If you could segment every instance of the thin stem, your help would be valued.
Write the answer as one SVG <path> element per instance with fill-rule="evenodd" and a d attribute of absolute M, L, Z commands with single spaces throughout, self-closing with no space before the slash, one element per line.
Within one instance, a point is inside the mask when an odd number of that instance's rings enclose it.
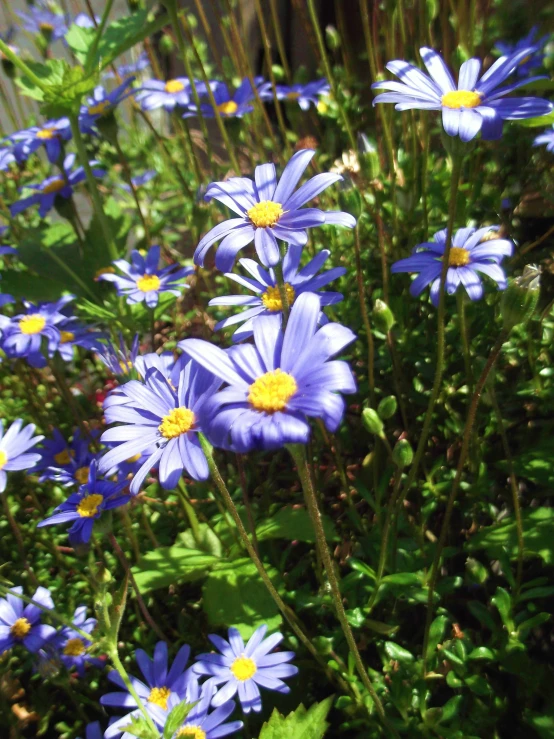
<path fill-rule="evenodd" d="M 195 542 L 198 548 L 200 548 L 201 542 L 201 536 L 198 518 L 194 509 L 189 499 L 185 484 L 182 478 L 180 478 L 176 491 L 181 502 L 184 511 L 188 519 Z"/>
<path fill-rule="evenodd" d="M 43 91 L 47 91 L 48 85 L 45 83 L 36 75 L 32 71 L 18 55 L 14 53 L 12 49 L 3 41 L 0 38 L 0 51 L 5 56 L 39 88 Z"/>
<path fill-rule="evenodd" d="M 391 524 L 396 506 L 396 502 L 400 491 L 402 476 L 402 471 L 398 469 L 392 495 L 388 502 L 384 525 L 381 534 L 381 545 L 374 589 L 367 606 L 368 614 L 370 613 L 377 599 L 382 579 L 386 564 L 388 552 L 388 542 Z"/>
<path fill-rule="evenodd" d="M 472 368 L 466 317 L 465 310 L 465 297 L 463 291 L 459 289 L 457 295 L 459 326 L 460 335 L 462 340 L 462 346 L 467 384 L 471 392 L 474 381 Z"/>
<path fill-rule="evenodd" d="M 283 320 L 283 331 L 286 326 L 289 317 L 290 309 L 286 286 L 284 279 L 283 273 L 282 258 L 274 267 L 275 275 L 281 301 Z"/>
<path fill-rule="evenodd" d="M 2 502 L 5 514 L 15 539 L 20 558 L 26 571 L 28 572 L 30 580 L 38 587 L 39 583 L 33 570 L 28 561 L 22 535 L 17 524 L 11 512 L 7 493 L 0 495 Z"/>
<path fill-rule="evenodd" d="M 55 610 L 45 607 L 45 605 L 29 597 L 15 591 L 1 584 L 0 585 L 0 595 L 5 596 L 9 594 L 14 596 L 25 602 L 38 608 L 49 617 L 62 625 L 70 628 L 89 642 L 91 641 L 91 635 L 81 629 L 70 620 L 70 619 L 60 616 Z M 39 584 L 37 581 L 37 587 Z"/>
<path fill-rule="evenodd" d="M 272 21 L 272 28 L 274 32 L 281 62 L 286 78 L 289 83 L 292 81 L 292 77 L 286 54 L 281 28 L 278 11 L 276 3 L 276 0 L 270 0 L 270 6 Z"/>
<path fill-rule="evenodd" d="M 100 24 L 96 28 L 96 34 L 92 44 L 88 52 L 85 65 L 86 69 L 90 69 L 95 58 L 100 40 L 101 40 L 102 34 L 107 22 L 114 0 L 106 0 L 106 3 L 103 12 Z M 94 25 L 97 26 L 93 12 L 92 17 Z"/>
<path fill-rule="evenodd" d="M 237 467 L 241 486 L 243 501 L 247 515 L 248 523 L 254 547 L 257 553 L 259 553 L 258 542 L 257 540 L 255 524 L 248 494 L 248 487 L 242 457 L 243 456 L 237 453 L 236 456 Z"/>
<path fill-rule="evenodd" d="M 151 242 L 150 231 L 146 218 L 144 214 L 138 197 L 137 190 L 132 180 L 132 173 L 124 153 L 120 145 L 117 134 L 113 137 L 112 141 L 116 149 L 119 159 L 124 171 L 127 182 L 129 186 L 136 205 L 137 211 L 145 232 L 145 238 L 149 246 Z"/>
<path fill-rule="evenodd" d="M 138 708 L 141 712 L 151 730 L 157 735 L 159 733 L 154 724 L 149 714 L 136 691 L 122 662 L 121 661 L 116 647 L 112 646 L 108 651 L 109 656 L 115 668 L 124 682 L 127 689 L 136 702 Z"/>
<path fill-rule="evenodd" d="M 370 405 L 374 406 L 375 394 L 375 386 L 374 369 L 375 353 L 374 342 L 366 300 L 363 274 L 361 258 L 361 249 L 360 242 L 359 225 L 357 224 L 355 230 L 354 238 L 357 282 L 358 294 L 358 301 L 362 315 L 362 318 L 366 332 L 368 348 L 368 360 L 367 367 L 368 373 L 369 395 Z"/>

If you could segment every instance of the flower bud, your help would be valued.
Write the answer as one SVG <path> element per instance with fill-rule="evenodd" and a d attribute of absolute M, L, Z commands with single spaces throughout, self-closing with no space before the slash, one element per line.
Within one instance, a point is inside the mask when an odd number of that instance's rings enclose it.
<path fill-rule="evenodd" d="M 413 450 L 409 442 L 405 439 L 400 439 L 394 447 L 392 456 L 394 464 L 401 469 L 410 466 L 413 460 Z"/>
<path fill-rule="evenodd" d="M 511 331 L 516 325 L 527 322 L 535 310 L 538 301 L 540 290 L 540 269 L 535 265 L 526 265 L 522 275 L 511 280 L 501 299 L 500 309 L 503 320 L 504 331 Z"/>
<path fill-rule="evenodd" d="M 379 299 L 376 299 L 372 313 L 373 320 L 377 329 L 383 333 L 388 333 L 394 325 L 395 320 L 391 310 L 385 302 Z"/>
<path fill-rule="evenodd" d="M 341 39 L 339 34 L 336 28 L 332 25 L 328 25 L 325 30 L 327 46 L 333 51 L 340 49 L 341 43 Z"/>
<path fill-rule="evenodd" d="M 397 409 L 397 401 L 395 396 L 391 395 L 382 399 L 378 405 L 377 411 L 380 418 L 385 420 L 391 418 L 395 413 Z"/>
<path fill-rule="evenodd" d="M 364 174 L 371 180 L 377 179 L 381 171 L 379 156 L 375 140 L 369 138 L 363 133 L 359 132 L 357 136 L 358 156 Z"/>
<path fill-rule="evenodd" d="M 371 408 L 365 408 L 362 413 L 362 421 L 366 429 L 371 433 L 378 436 L 382 436 L 384 432 L 384 426 L 382 421 L 377 412 Z"/>
<path fill-rule="evenodd" d="M 159 47 L 160 53 L 166 56 L 170 56 L 174 51 L 174 42 L 170 35 L 166 34 L 163 34 L 159 42 Z"/>

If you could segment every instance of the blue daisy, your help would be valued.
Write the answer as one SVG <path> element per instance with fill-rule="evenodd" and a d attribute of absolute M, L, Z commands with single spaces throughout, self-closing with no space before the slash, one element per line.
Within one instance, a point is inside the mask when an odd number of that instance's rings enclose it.
<path fill-rule="evenodd" d="M 142 51 L 138 56 L 136 60 L 127 64 L 120 65 L 117 69 L 118 76 L 123 79 L 129 75 L 133 75 L 144 70 L 151 65 L 146 51 Z M 109 79 L 115 76 L 113 71 L 110 70 L 105 72 L 104 77 L 105 79 Z"/>
<path fill-rule="evenodd" d="M 298 674 L 298 668 L 288 663 L 295 657 L 294 651 L 270 653 L 285 638 L 278 632 L 264 639 L 268 626 L 262 625 L 254 633 L 245 646 L 239 631 L 231 626 L 228 631 L 228 641 L 212 633 L 209 638 L 221 654 L 213 653 L 200 654 L 192 669 L 196 674 L 210 676 L 210 681 L 217 685 L 224 684 L 218 691 L 212 700 L 212 705 L 216 708 L 225 704 L 237 694 L 244 712 L 248 713 L 252 710 L 260 713 L 262 705 L 259 687 L 287 694 L 291 689 L 281 680 Z"/>
<path fill-rule="evenodd" d="M 68 29 L 63 15 L 57 14 L 46 8 L 42 8 L 37 5 L 32 5 L 28 7 L 28 12 L 15 11 L 23 23 L 22 28 L 32 34 L 42 34 L 47 41 L 55 41 L 64 37 Z"/>
<path fill-rule="evenodd" d="M 150 169 L 145 171 L 144 173 L 131 178 L 132 185 L 136 189 L 143 186 L 153 179 L 158 176 L 158 172 L 154 169 Z M 127 192 L 131 192 L 131 187 L 126 183 L 120 183 L 119 187 Z"/>
<path fill-rule="evenodd" d="M 48 159 L 53 165 L 57 162 L 63 150 L 62 143 L 69 140 L 72 136 L 69 118 L 62 118 L 57 120 L 51 120 L 40 126 L 35 126 L 12 134 L 9 138 L 14 144 L 13 153 L 17 162 L 26 161 L 31 154 L 37 151 L 43 145 Z"/>
<path fill-rule="evenodd" d="M 448 294 L 454 294 L 460 285 L 464 287 L 471 300 L 479 300 L 483 294 L 483 287 L 479 273 L 484 274 L 496 282 L 501 291 L 508 285 L 500 263 L 505 256 L 511 256 L 513 252 L 513 242 L 495 237 L 496 226 L 488 226 L 480 229 L 470 228 L 461 228 L 454 234 L 449 255 L 449 266 L 446 277 L 445 288 Z M 419 272 L 415 280 L 411 283 L 410 292 L 413 296 L 418 296 L 431 283 L 431 301 L 437 307 L 439 300 L 440 276 L 442 268 L 442 256 L 446 248 L 447 228 L 435 233 L 432 241 L 417 245 L 413 250 L 412 255 L 393 264 L 391 268 L 391 273 L 410 272 Z"/>
<path fill-rule="evenodd" d="M 191 89 L 190 82 L 187 77 L 171 79 L 165 82 L 160 80 L 153 79 L 144 81 L 136 95 L 136 100 L 140 103 L 143 110 L 147 111 L 156 109 L 163 107 L 166 111 L 171 112 L 177 107 L 184 107 L 188 105 L 190 101 Z M 196 82 L 196 87 L 199 93 L 206 88 L 200 83 Z"/>
<path fill-rule="evenodd" d="M 252 112 L 253 108 L 252 104 L 255 94 L 251 83 L 249 79 L 245 79 L 235 91 L 231 93 L 227 85 L 222 82 L 212 83 L 212 88 L 214 100 L 221 117 L 241 117 L 247 113 Z M 210 101 L 201 104 L 200 111 L 203 117 L 212 118 L 216 115 Z M 190 117 L 197 114 L 198 110 L 195 104 L 190 103 L 183 118 Z M 264 81 L 263 77 L 254 77 L 254 83 L 256 88 L 260 88 Z M 205 87 L 203 93 L 205 93 Z"/>
<path fill-rule="evenodd" d="M 389 91 L 376 96 L 374 103 L 395 103 L 396 110 L 420 109 L 441 110 L 444 130 L 450 136 L 460 136 L 461 140 L 466 142 L 472 139 L 480 132 L 483 139 L 492 140 L 501 138 L 504 120 L 518 120 L 545 115 L 553 110 L 553 104 L 546 100 L 534 97 L 505 98 L 509 93 L 543 77 L 535 77 L 499 88 L 502 83 L 513 73 L 524 59 L 536 49 L 532 46 L 499 59 L 479 78 L 482 61 L 474 57 L 461 65 L 457 87 L 448 68 L 440 55 L 432 49 L 424 47 L 420 49 L 422 59 L 429 73 L 429 77 L 416 67 L 404 61 L 398 60 L 386 64 L 388 70 L 400 78 L 401 82 L 385 81 L 373 83 L 372 89 L 383 89 Z"/>
<path fill-rule="evenodd" d="M 107 333 L 94 330 L 89 327 L 81 325 L 75 317 L 67 317 L 65 321 L 61 322 L 57 327 L 60 333 L 60 341 L 56 350 L 66 362 L 72 361 L 74 357 L 74 347 L 79 347 L 91 351 L 97 351 L 103 348 L 101 341 L 107 339 L 109 335 Z"/>
<path fill-rule="evenodd" d="M 134 370 L 135 361 L 137 357 L 139 349 L 139 335 L 135 334 L 131 347 L 128 349 L 120 333 L 119 348 L 110 342 L 101 350 L 98 351 L 98 356 L 107 368 L 111 372 L 117 376 L 126 376 L 131 374 Z"/>
<path fill-rule="evenodd" d="M 276 96 L 279 101 L 286 101 L 297 102 L 301 109 L 305 111 L 309 109 L 311 105 L 317 106 L 320 96 L 327 95 L 330 91 L 330 86 L 326 78 L 321 79 L 304 84 L 282 85 L 276 85 Z M 261 98 L 268 101 L 272 100 L 274 96 L 271 83 L 266 83 L 260 91 Z"/>
<path fill-rule="evenodd" d="M 544 132 L 535 138 L 533 142 L 533 146 L 537 146 L 546 145 L 546 150 L 554 154 L 554 127 Z"/>
<path fill-rule="evenodd" d="M 195 271 L 193 267 L 179 267 L 178 263 L 159 269 L 158 265 L 160 258 L 160 246 L 152 246 L 144 258 L 138 251 L 132 251 L 130 263 L 122 259 L 112 262 L 125 276 L 121 276 L 107 273 L 100 275 L 99 279 L 113 283 L 119 295 L 127 296 L 127 304 L 134 304 L 144 301 L 149 308 L 154 308 L 158 303 L 159 295 L 167 292 L 179 297 L 185 288 L 190 287 L 182 282 Z"/>
<path fill-rule="evenodd" d="M 68 670 L 75 670 L 80 677 L 84 677 L 86 665 L 102 667 L 104 663 L 101 659 L 92 657 L 87 653 L 92 643 L 92 639 L 85 639 L 82 634 L 68 626 L 64 627 L 54 635 L 47 644 L 47 650 L 53 650 L 58 653 L 59 658 Z M 82 631 L 91 634 L 98 623 L 95 618 L 87 618 L 87 606 L 78 606 L 75 611 L 71 623 Z"/>
<path fill-rule="evenodd" d="M 93 449 L 93 444 L 99 436 L 98 430 L 90 430 L 89 436 L 83 436 L 79 428 L 75 430 L 72 440 L 68 443 L 58 429 L 53 429 L 53 439 L 45 439 L 40 450 L 41 456 L 32 472 L 41 472 L 40 481 L 51 480 L 65 486 L 83 485 L 87 483 L 92 462 L 99 457 L 99 453 Z"/>
<path fill-rule="evenodd" d="M 282 315 L 282 306 L 281 297 L 274 269 L 266 270 L 251 259 L 240 259 L 239 263 L 253 277 L 244 277 L 230 273 L 225 273 L 227 278 L 254 292 L 256 296 L 231 295 L 214 298 L 209 302 L 209 306 L 246 306 L 247 310 L 218 322 L 215 327 L 216 331 L 238 323 L 245 322 L 233 335 L 233 341 L 239 342 L 252 336 L 254 323 L 261 316 L 277 313 Z M 289 307 L 293 305 L 296 298 L 304 292 L 318 293 L 322 307 L 342 301 L 343 295 L 337 292 L 320 292 L 321 288 L 346 273 L 346 269 L 341 267 L 334 268 L 319 275 L 316 274 L 331 254 L 329 250 L 323 250 L 300 270 L 300 262 L 302 251 L 302 246 L 290 245 L 283 261 L 283 276 Z M 322 312 L 319 318 L 320 326 L 328 321 Z"/>
<path fill-rule="evenodd" d="M 336 431 L 344 415 L 345 402 L 341 394 L 356 392 L 356 385 L 350 366 L 344 361 L 327 361 L 357 338 L 351 330 L 337 323 L 329 323 L 318 329 L 321 302 L 314 293 L 302 293 L 293 304 L 286 330 L 283 334 L 279 314 L 259 317 L 253 328 L 254 344 L 237 345 L 226 351 L 203 340 L 189 339 L 180 342 L 178 347 L 227 384 L 225 388 L 214 394 L 204 405 L 200 421 L 213 446 L 241 453 L 256 449 L 271 450 L 293 443 L 306 444 L 310 437 L 309 417 L 321 418 L 330 431 Z"/>
<path fill-rule="evenodd" d="M 109 93 L 101 84 L 95 88 L 91 97 L 87 98 L 87 104 L 81 107 L 79 119 L 79 124 L 82 131 L 86 133 L 94 132 L 94 126 L 101 118 L 111 113 L 118 104 L 135 92 L 134 88 L 129 89 L 133 83 L 135 78 L 131 76 Z"/>
<path fill-rule="evenodd" d="M 13 150 L 13 146 L 11 147 L 0 148 L 0 171 L 7 171 L 11 164 L 16 163 L 16 159 Z"/>
<path fill-rule="evenodd" d="M 54 627 L 44 624 L 40 621 L 43 610 L 50 610 L 55 607 L 49 590 L 39 586 L 31 598 L 43 607 L 39 609 L 38 605 L 26 604 L 23 600 L 12 593 L 23 594 L 23 588 L 19 586 L 12 588 L 6 598 L 0 599 L 0 654 L 18 645 L 24 646 L 29 652 L 37 653 L 56 632 Z"/>
<path fill-rule="evenodd" d="M 520 39 L 514 44 L 501 41 L 496 43 L 496 49 L 504 56 L 509 56 L 523 49 L 527 50 L 533 46 L 534 51 L 522 59 L 515 70 L 516 77 L 525 77 L 533 70 L 539 68 L 543 65 L 544 55 L 544 48 L 550 37 L 548 34 L 537 40 L 538 27 L 534 26 L 528 34 Z"/>
<path fill-rule="evenodd" d="M 4 422 L 0 419 L 0 493 L 4 492 L 7 482 L 7 472 L 23 470 L 29 470 L 41 459 L 38 450 L 32 453 L 28 451 L 45 438 L 41 435 L 33 437 L 36 426 L 32 423 L 22 427 L 23 419 L 15 419 L 4 435 Z"/>
<path fill-rule="evenodd" d="M 195 251 L 194 262 L 203 267 L 208 250 L 215 242 L 222 239 L 215 257 L 216 268 L 224 272 L 231 271 L 238 251 L 254 241 L 257 254 L 264 267 L 274 266 L 281 260 L 277 239 L 300 246 L 305 245 L 308 237 L 306 229 L 328 223 L 354 228 L 356 221 L 351 215 L 341 212 L 325 212 L 316 208 L 301 208 L 308 202 L 332 184 L 343 179 L 340 174 L 324 173 L 314 176 L 294 192 L 296 185 L 316 152 L 312 150 L 302 150 L 294 154 L 286 166 L 278 183 L 275 165 L 270 163 L 255 167 L 254 181 L 243 177 L 232 177 L 225 181 L 211 183 L 206 190 L 205 200 L 216 199 L 236 213 L 238 217 L 219 223 L 202 238 Z"/>

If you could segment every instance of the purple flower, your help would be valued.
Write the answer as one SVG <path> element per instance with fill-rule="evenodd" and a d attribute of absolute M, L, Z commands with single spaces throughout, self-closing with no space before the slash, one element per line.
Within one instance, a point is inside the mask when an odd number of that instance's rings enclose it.
<path fill-rule="evenodd" d="M 26 161 L 31 154 L 35 152 L 42 146 L 44 146 L 49 161 L 54 164 L 57 162 L 62 152 L 62 141 L 66 141 L 72 138 L 70 123 L 68 118 L 63 118 L 56 120 L 51 120 L 40 126 L 35 126 L 12 134 L 9 139 L 15 143 L 13 150 L 17 162 L 21 162 Z"/>
<path fill-rule="evenodd" d="M 89 543 L 94 523 L 104 511 L 125 505 L 129 500 L 129 496 L 121 493 L 126 486 L 126 482 L 116 483 L 110 481 L 97 479 L 97 463 L 95 459 L 91 464 L 87 483 L 81 486 L 78 492 L 70 495 L 66 501 L 56 508 L 51 516 L 37 524 L 37 528 L 62 523 L 74 522 L 68 532 L 70 542 L 72 546 Z"/>
<path fill-rule="evenodd" d="M 34 654 L 54 635 L 56 630 L 51 626 L 40 623 L 42 610 L 54 609 L 54 604 L 49 590 L 43 587 L 38 587 L 32 599 L 42 606 L 42 609 L 35 605 L 27 604 L 14 593 L 23 594 L 23 587 L 13 587 L 5 599 L 0 599 L 0 654 L 16 645 L 20 644 Z"/>
<path fill-rule="evenodd" d="M 290 101 L 297 102 L 302 110 L 308 110 L 312 103 L 316 107 L 319 101 L 319 96 L 328 94 L 330 90 L 330 86 L 326 78 L 321 79 L 304 84 L 282 85 L 276 85 L 276 96 L 279 101 Z M 266 83 L 260 91 L 260 97 L 264 100 L 268 101 L 273 100 L 273 89 L 270 83 Z"/>
<path fill-rule="evenodd" d="M 143 82 L 136 96 L 136 100 L 141 103 L 141 107 L 147 111 L 163 107 L 166 111 L 171 112 L 177 107 L 184 107 L 188 105 L 190 101 L 190 83 L 188 78 L 174 78 L 166 82 L 153 79 Z M 196 83 L 197 90 L 205 89 L 200 83 Z"/>
<path fill-rule="evenodd" d="M 39 184 L 24 186 L 37 190 L 36 194 L 13 203 L 10 207 L 10 212 L 13 217 L 33 205 L 39 205 L 39 215 L 43 219 L 54 205 L 56 197 L 67 199 L 73 194 L 73 187 L 86 179 L 83 167 L 79 166 L 73 172 L 72 170 L 75 163 L 76 155 L 72 153 L 65 157 L 63 164 L 64 175 L 52 175 Z M 101 177 L 105 175 L 105 171 L 94 166 L 99 162 L 91 161 L 92 170 L 94 177 Z"/>
<path fill-rule="evenodd" d="M 117 68 L 118 77 L 124 78 L 129 75 L 133 75 L 145 69 L 151 65 L 146 51 L 142 51 L 134 62 L 122 65 Z M 104 75 L 105 80 L 115 77 L 113 71 L 107 71 Z"/>
<path fill-rule="evenodd" d="M 538 27 L 534 26 L 528 34 L 513 44 L 500 41 L 496 43 L 496 47 L 503 56 L 508 56 L 517 52 L 523 49 L 527 50 L 532 46 L 535 50 L 522 59 L 519 63 L 515 71 L 517 77 L 524 77 L 533 70 L 542 66 L 544 57 L 544 48 L 550 37 L 548 34 L 537 40 Z"/>
<path fill-rule="evenodd" d="M 13 152 L 13 147 L 0 149 L 0 171 L 7 171 L 10 165 L 16 162 L 16 159 Z"/>
<path fill-rule="evenodd" d="M 103 347 L 100 341 L 108 338 L 109 334 L 93 330 L 80 324 L 75 317 L 68 317 L 64 322 L 60 323 L 57 327 L 60 333 L 60 341 L 56 350 L 66 362 L 72 361 L 74 357 L 74 347 L 78 346 L 89 351 L 97 351 Z"/>
<path fill-rule="evenodd" d="M 499 228 L 495 226 L 488 226 L 477 230 L 473 228 L 461 228 L 454 234 L 449 255 L 449 267 L 447 273 L 445 287 L 447 294 L 453 294 L 462 285 L 472 300 L 479 300 L 483 294 L 483 287 L 479 273 L 485 274 L 496 282 L 501 290 L 507 287 L 506 277 L 499 264 L 505 256 L 511 256 L 513 252 L 513 244 L 508 240 L 494 237 L 494 231 Z M 410 293 L 416 297 L 431 283 L 431 300 L 434 305 L 438 306 L 442 257 L 446 247 L 447 230 L 443 229 L 435 234 L 432 242 L 422 243 L 413 249 L 412 256 L 400 260 L 392 265 L 391 272 L 420 272 L 411 285 Z"/>
<path fill-rule="evenodd" d="M 253 328 L 254 345 L 237 345 L 226 351 L 200 339 L 189 339 L 179 342 L 179 348 L 229 385 L 215 394 L 205 403 L 200 419 L 206 434 L 214 446 L 242 453 L 257 449 L 276 449 L 290 443 L 307 443 L 310 436 L 308 417 L 321 418 L 330 431 L 336 431 L 343 417 L 345 406 L 341 393 L 355 393 L 356 385 L 349 365 L 343 361 L 327 361 L 357 338 L 351 330 L 337 323 L 329 323 L 317 330 L 321 302 L 314 293 L 304 293 L 294 302 L 285 332 L 282 331 L 280 315 L 271 315 L 259 317 Z"/>
<path fill-rule="evenodd" d="M 40 481 L 52 480 L 66 486 L 82 485 L 86 484 L 89 478 L 91 463 L 100 456 L 91 446 L 99 435 L 98 431 L 92 430 L 89 437 L 84 437 L 79 429 L 75 430 L 72 440 L 68 443 L 58 429 L 53 429 L 53 439 L 45 439 L 40 450 L 41 456 L 32 472 L 42 472 Z"/>
<path fill-rule="evenodd" d="M 235 332 L 232 340 L 237 342 L 252 336 L 254 324 L 260 316 L 275 314 L 282 315 L 281 297 L 273 268 L 266 270 L 251 259 L 242 259 L 238 261 L 253 277 L 244 277 L 227 272 L 226 277 L 254 292 L 256 296 L 231 295 L 214 298 L 209 302 L 209 306 L 247 306 L 247 310 L 216 323 L 214 331 L 245 321 L 244 325 Z M 290 245 L 283 261 L 283 278 L 290 308 L 299 295 L 306 292 L 318 293 L 322 307 L 342 301 L 343 297 L 341 293 L 333 292 L 319 292 L 320 288 L 345 274 L 347 269 L 338 267 L 316 275 L 330 255 L 330 251 L 323 250 L 303 268 L 299 270 L 302 251 L 302 246 Z M 320 326 L 328 321 L 322 312 L 319 318 Z"/>
<path fill-rule="evenodd" d="M 237 252 L 253 241 L 260 261 L 267 267 L 276 265 L 281 260 L 277 239 L 300 246 L 305 245 L 308 237 L 305 229 L 329 223 L 353 228 L 356 222 L 350 214 L 339 212 L 325 212 L 315 208 L 302 208 L 306 203 L 332 184 L 343 179 L 341 175 L 328 173 L 318 174 L 306 182 L 294 193 L 295 188 L 301 176 L 315 154 L 314 150 L 301 150 L 293 155 L 277 183 L 275 164 L 270 163 L 256 166 L 254 181 L 241 177 L 233 177 L 226 181 L 210 183 L 206 191 L 205 200 L 216 199 L 234 211 L 239 217 L 219 223 L 202 238 L 195 251 L 194 262 L 203 267 L 207 252 L 213 243 L 222 239 L 215 258 L 216 268 L 224 272 L 230 272 Z"/>
<path fill-rule="evenodd" d="M 504 98 L 513 91 L 542 77 L 536 77 L 498 88 L 517 68 L 524 59 L 535 51 L 535 47 L 529 47 L 500 58 L 479 78 L 482 62 L 476 58 L 469 59 L 461 65 L 457 88 L 451 74 L 441 56 L 431 48 L 422 47 L 420 53 L 430 77 L 414 66 L 404 61 L 397 60 L 387 63 L 387 69 L 400 78 L 401 82 L 385 81 L 373 83 L 372 89 L 384 89 L 390 91 L 377 95 L 373 104 L 389 102 L 394 103 L 397 110 L 419 109 L 441 110 L 444 129 L 449 136 L 460 136 L 461 140 L 466 142 L 472 139 L 480 132 L 483 139 L 490 140 L 501 138 L 504 120 L 519 120 L 548 114 L 554 107 L 551 102 L 536 97 Z"/>
<path fill-rule="evenodd" d="M 177 732 L 173 735 L 173 739 L 219 739 L 240 730 L 243 726 L 243 721 L 233 721 L 226 724 L 224 723 L 234 710 L 236 705 L 232 700 L 225 702 L 210 713 L 209 710 L 216 688 L 213 680 L 208 680 L 200 687 L 197 680 L 190 676 L 186 692 L 185 699 L 189 704 L 196 703 Z M 152 716 L 156 724 L 163 729 L 171 709 L 178 705 L 178 700 L 174 694 L 168 701 L 167 711 L 163 712 L 158 707 L 153 707 Z"/>
<path fill-rule="evenodd" d="M 212 682 L 218 685 L 224 683 L 212 700 L 212 705 L 219 708 L 237 694 L 244 712 L 248 713 L 252 710 L 259 712 L 263 708 L 258 686 L 283 693 L 288 693 L 291 689 L 281 680 L 298 674 L 298 668 L 288 663 L 295 657 L 293 652 L 270 653 L 284 638 L 282 634 L 276 633 L 265 639 L 267 625 L 261 625 L 254 633 L 245 646 L 238 630 L 232 627 L 228 630 L 229 641 L 213 634 L 208 637 L 221 654 L 209 653 L 199 655 L 192 669 L 199 675 L 209 675 Z"/>
<path fill-rule="evenodd" d="M 537 146 L 546 145 L 547 151 L 554 153 L 554 127 L 544 132 L 535 138 L 533 142 L 533 146 Z"/>
<path fill-rule="evenodd" d="M 96 16 L 94 21 L 87 13 L 82 12 L 77 14 L 73 20 L 73 24 L 81 28 L 86 28 L 95 29 L 100 23 L 102 19 Z"/>
<path fill-rule="evenodd" d="M 138 251 L 132 251 L 130 263 L 122 259 L 112 262 L 118 269 L 123 272 L 124 276 L 107 273 L 100 275 L 99 279 L 111 282 L 115 285 L 118 295 L 126 295 L 128 304 L 134 304 L 144 301 L 149 308 L 153 308 L 158 304 L 159 294 L 167 292 L 179 297 L 187 286 L 182 283 L 195 269 L 191 267 L 180 267 L 176 263 L 158 270 L 160 251 L 160 246 L 152 246 L 144 258 Z"/>
<path fill-rule="evenodd" d="M 22 428 L 23 420 L 17 419 L 11 425 L 4 435 L 3 430 L 4 421 L 0 420 L 0 493 L 4 492 L 7 482 L 7 472 L 11 471 L 28 470 L 36 464 L 40 458 L 40 453 L 29 453 L 27 452 L 45 437 L 41 436 L 32 437 L 36 427 L 34 424 L 29 424 Z"/>
<path fill-rule="evenodd" d="M 42 34 L 47 41 L 55 41 L 61 39 L 66 34 L 68 29 L 63 16 L 55 13 L 48 9 L 32 5 L 28 8 L 28 12 L 16 11 L 16 13 L 23 22 L 21 27 L 27 31 L 34 34 Z"/>
<path fill-rule="evenodd" d="M 153 179 L 158 176 L 158 172 L 154 169 L 146 170 L 143 174 L 130 178 L 134 188 L 136 189 L 143 186 Z M 126 183 L 122 183 L 118 185 L 127 192 L 131 192 L 131 187 Z"/>
<path fill-rule="evenodd" d="M 128 350 L 120 333 L 120 339 L 119 348 L 117 348 L 111 343 L 98 352 L 98 356 L 108 369 L 115 375 L 129 375 L 133 370 L 139 347 L 139 337 L 136 333 L 131 348 Z"/>
<path fill-rule="evenodd" d="M 111 92 L 107 92 L 103 86 L 99 85 L 94 89 L 92 97 L 87 98 L 87 104 L 81 107 L 79 119 L 79 124 L 82 131 L 86 133 L 90 133 L 94 131 L 94 126 L 99 119 L 110 114 L 118 104 L 135 92 L 134 88 L 128 89 L 134 81 L 135 77 L 130 77 L 124 81 Z"/>
<path fill-rule="evenodd" d="M 235 91 L 231 93 L 227 85 L 221 82 L 211 83 L 213 94 L 217 109 L 222 117 L 241 117 L 245 114 L 253 110 L 251 103 L 255 96 L 251 83 L 249 79 L 245 79 Z M 214 118 L 216 115 L 210 101 L 201 104 L 200 110 L 203 117 Z M 187 112 L 183 115 L 183 119 L 197 114 L 197 106 L 192 103 L 188 105 Z M 255 77 L 254 82 L 257 88 L 264 82 L 263 77 Z M 203 93 L 206 91 L 204 85 Z"/>
<path fill-rule="evenodd" d="M 86 639 L 79 633 L 70 627 L 65 626 L 53 636 L 47 645 L 48 649 L 54 650 L 59 654 L 59 658 L 68 670 L 76 670 L 80 677 L 84 677 L 86 665 L 90 665 L 99 667 L 103 666 L 103 660 L 89 656 L 87 652 L 92 643 L 92 639 Z M 98 623 L 95 618 L 87 618 L 87 606 L 79 606 L 74 613 L 72 624 L 90 635 Z"/>

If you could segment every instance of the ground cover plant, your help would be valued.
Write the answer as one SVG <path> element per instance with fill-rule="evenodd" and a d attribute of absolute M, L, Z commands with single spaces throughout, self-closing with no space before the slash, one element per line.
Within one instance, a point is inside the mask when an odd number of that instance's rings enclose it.
<path fill-rule="evenodd" d="M 23 10 L 1 8 L 0 267 L 0 736 L 99 739 L 394 737 L 554 737 L 552 608 L 554 604 L 553 444 L 554 202 L 553 8 L 502 0 L 494 2 L 236 2 L 232 0 L 99 3 L 34 1 Z"/>

